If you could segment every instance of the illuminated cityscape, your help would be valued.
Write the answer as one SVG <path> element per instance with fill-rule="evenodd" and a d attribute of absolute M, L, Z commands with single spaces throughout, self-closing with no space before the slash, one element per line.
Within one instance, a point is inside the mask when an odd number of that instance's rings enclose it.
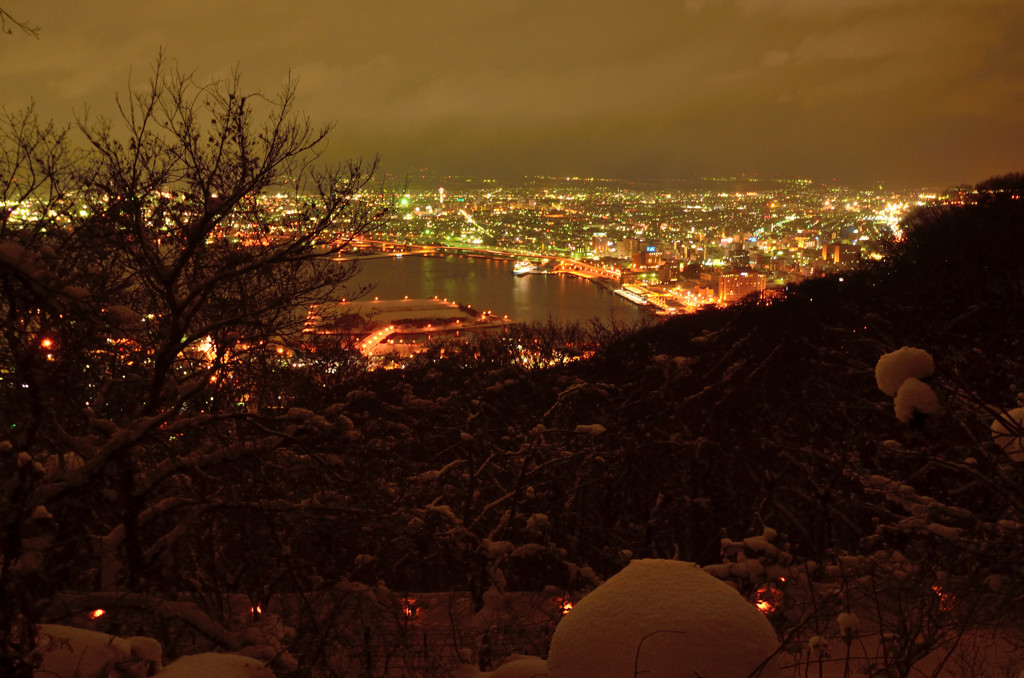
<path fill-rule="evenodd" d="M 393 249 L 461 251 L 518 258 L 529 272 L 574 274 L 621 291 L 624 296 L 664 314 L 690 311 L 710 303 L 726 303 L 796 281 L 854 267 L 859 261 L 883 257 L 884 243 L 900 237 L 898 222 L 913 207 L 954 199 L 953 192 L 887 190 L 883 188 L 861 190 L 815 183 L 808 180 L 708 179 L 690 182 L 632 182 L 597 179 L 534 177 L 513 183 L 458 177 L 435 178 L 435 184 L 423 177 L 423 185 L 409 188 L 398 197 L 393 214 L 380 231 L 353 245 L 370 250 Z"/>
<path fill-rule="evenodd" d="M 914 207 L 960 200 L 959 191 L 890 191 L 883 188 L 857 190 L 807 180 L 707 179 L 693 182 L 627 182 L 601 179 L 530 177 L 515 183 L 465 177 L 425 176 L 405 182 L 405 189 L 390 198 L 393 207 L 373 231 L 347 235 L 343 223 L 336 236 L 346 241 L 346 260 L 458 255 L 515 262 L 510 271 L 515 275 L 575 275 L 614 293 L 649 312 L 650 316 L 671 316 L 711 306 L 725 306 L 753 295 L 770 295 L 788 284 L 857 267 L 861 262 L 883 258 L 887 244 L 901 238 L 900 221 Z M 344 302 L 330 312 L 343 320 L 327 322 L 321 317 L 324 309 L 311 309 L 306 331 L 317 342 L 341 340 L 348 343 L 376 365 L 399 366 L 442 336 L 467 342 L 477 331 L 503 327 L 522 318 L 481 315 L 451 299 L 374 298 L 360 303 Z M 299 211 L 294 199 L 264 197 L 281 226 L 281 236 Z M 251 240 L 244 221 L 233 222 L 231 236 L 244 242 Z M 484 295 L 470 301 L 487 306 L 491 301 Z"/>
<path fill-rule="evenodd" d="M 588 178 L 527 177 L 515 183 L 465 177 L 422 175 L 405 182 L 405 190 L 384 196 L 390 208 L 370 232 L 352 233 L 344 220 L 325 233 L 344 245 L 346 260 L 458 254 L 514 262 L 514 275 L 568 275 L 586 279 L 647 310 L 653 316 L 667 316 L 735 303 L 751 295 L 769 295 L 787 284 L 856 267 L 861 261 L 882 259 L 886 244 L 900 238 L 900 222 L 913 207 L 960 200 L 959 191 L 856 189 L 801 180 L 763 180 L 746 177 L 679 182 L 635 182 Z M 339 298 L 328 322 L 323 318 L 324 308 L 309 308 L 306 334 L 320 344 L 333 336 L 376 363 L 392 365 L 425 350 L 432 338 L 452 335 L 466 341 L 480 331 L 504 327 L 522 319 L 474 310 L 448 299 L 405 299 L 365 299 L 358 303 Z M 252 247 L 288 240 L 313 199 L 266 193 L 260 197 L 264 218 L 256 222 L 244 213 L 232 213 L 210 237 Z M 11 216 L 28 221 L 42 217 L 26 202 Z M 382 196 L 356 195 L 355 200 L 376 205 Z M 174 201 L 172 193 L 161 193 L 157 199 Z M 169 233 L 174 226 L 169 221 L 158 228 Z M 472 299 L 486 309 L 488 298 Z"/>

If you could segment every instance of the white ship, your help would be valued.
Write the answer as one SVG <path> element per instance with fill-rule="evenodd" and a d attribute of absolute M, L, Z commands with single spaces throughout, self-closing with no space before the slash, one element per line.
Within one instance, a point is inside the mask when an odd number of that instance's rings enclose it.
<path fill-rule="evenodd" d="M 647 305 L 650 303 L 648 297 L 641 289 L 634 286 L 627 286 L 622 288 L 616 288 L 613 292 L 639 305 Z"/>
<path fill-rule="evenodd" d="M 533 263 L 526 260 L 516 262 L 513 269 L 513 274 L 517 276 L 522 276 L 530 273 L 534 271 L 535 267 Z"/>

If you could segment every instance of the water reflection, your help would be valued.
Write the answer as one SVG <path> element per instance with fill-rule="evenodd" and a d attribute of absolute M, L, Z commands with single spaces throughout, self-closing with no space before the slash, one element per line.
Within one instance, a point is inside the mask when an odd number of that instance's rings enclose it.
<path fill-rule="evenodd" d="M 638 307 L 605 289 L 586 280 L 564 275 L 530 275 L 518 277 L 512 274 L 513 261 L 449 255 L 442 257 L 406 255 L 400 258 L 379 258 L 363 260 L 361 269 L 350 287 L 366 284 L 375 285 L 369 296 L 383 299 L 426 298 L 437 296 L 509 317 L 520 322 L 587 322 L 596 318 L 607 324 L 631 325 L 649 319 L 648 315 Z"/>

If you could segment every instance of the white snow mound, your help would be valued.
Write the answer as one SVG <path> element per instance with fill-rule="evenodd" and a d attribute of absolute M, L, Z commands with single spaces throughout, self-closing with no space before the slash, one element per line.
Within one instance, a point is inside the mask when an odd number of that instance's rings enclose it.
<path fill-rule="evenodd" d="M 918 379 L 912 377 L 905 380 L 900 386 L 894 399 L 894 407 L 896 418 L 905 423 L 910 422 L 915 413 L 934 414 L 938 412 L 940 408 L 937 397 L 931 387 Z"/>
<path fill-rule="evenodd" d="M 893 352 L 882 355 L 876 364 L 875 371 L 876 382 L 880 390 L 891 396 L 895 396 L 900 386 L 909 378 L 923 379 L 933 374 L 935 368 L 932 356 L 922 349 L 904 346 Z"/>
<path fill-rule="evenodd" d="M 274 672 L 261 661 L 253 658 L 232 654 L 212 652 L 183 656 L 169 664 L 160 672 L 155 674 L 155 678 L 275 678 Z"/>
<path fill-rule="evenodd" d="M 558 624 L 551 641 L 548 663 L 550 678 L 619 678 L 641 674 L 645 678 L 671 678 L 700 675 L 704 678 L 746 678 L 778 649 L 778 642 L 772 627 L 763 615 L 734 589 L 692 564 L 679 561 L 650 559 L 635 561 L 581 600 Z M 766 677 L 778 675 L 773 661 L 759 675 Z"/>

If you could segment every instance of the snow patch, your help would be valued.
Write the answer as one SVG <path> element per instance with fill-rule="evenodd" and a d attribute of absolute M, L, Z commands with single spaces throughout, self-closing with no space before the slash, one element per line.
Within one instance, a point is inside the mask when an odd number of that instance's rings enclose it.
<path fill-rule="evenodd" d="M 70 285 L 63 288 L 60 293 L 77 301 L 82 301 L 90 296 L 90 292 L 84 287 Z"/>
<path fill-rule="evenodd" d="M 48 456 L 45 460 L 44 467 L 46 479 L 51 481 L 58 480 L 63 480 L 74 481 L 80 478 L 86 464 L 84 459 L 74 452 L 70 452 L 64 455 L 53 454 Z"/>
<path fill-rule="evenodd" d="M 494 671 L 489 673 L 480 673 L 481 677 L 500 678 L 535 678 L 547 676 L 548 672 L 547 662 L 543 659 L 531 656 L 521 656 L 515 655 Z"/>
<path fill-rule="evenodd" d="M 526 527 L 529 531 L 536 533 L 544 533 L 551 529 L 550 521 L 547 515 L 542 513 L 534 513 L 527 518 Z"/>
<path fill-rule="evenodd" d="M 827 639 L 819 635 L 815 635 L 808 639 L 808 646 L 812 659 L 821 659 L 829 656 Z"/>
<path fill-rule="evenodd" d="M 105 311 L 108 318 L 114 325 L 122 329 L 141 329 L 144 325 L 141 314 L 127 306 L 123 305 L 113 305 L 106 308 Z"/>
<path fill-rule="evenodd" d="M 162 669 L 162 647 L 158 641 L 152 638 L 140 636 L 134 636 L 126 639 L 128 642 L 134 655 L 147 662 L 158 672 Z"/>
<path fill-rule="evenodd" d="M 856 615 L 852 613 L 843 611 L 837 615 L 837 622 L 841 635 L 848 638 L 854 637 L 859 629 L 860 622 Z"/>

